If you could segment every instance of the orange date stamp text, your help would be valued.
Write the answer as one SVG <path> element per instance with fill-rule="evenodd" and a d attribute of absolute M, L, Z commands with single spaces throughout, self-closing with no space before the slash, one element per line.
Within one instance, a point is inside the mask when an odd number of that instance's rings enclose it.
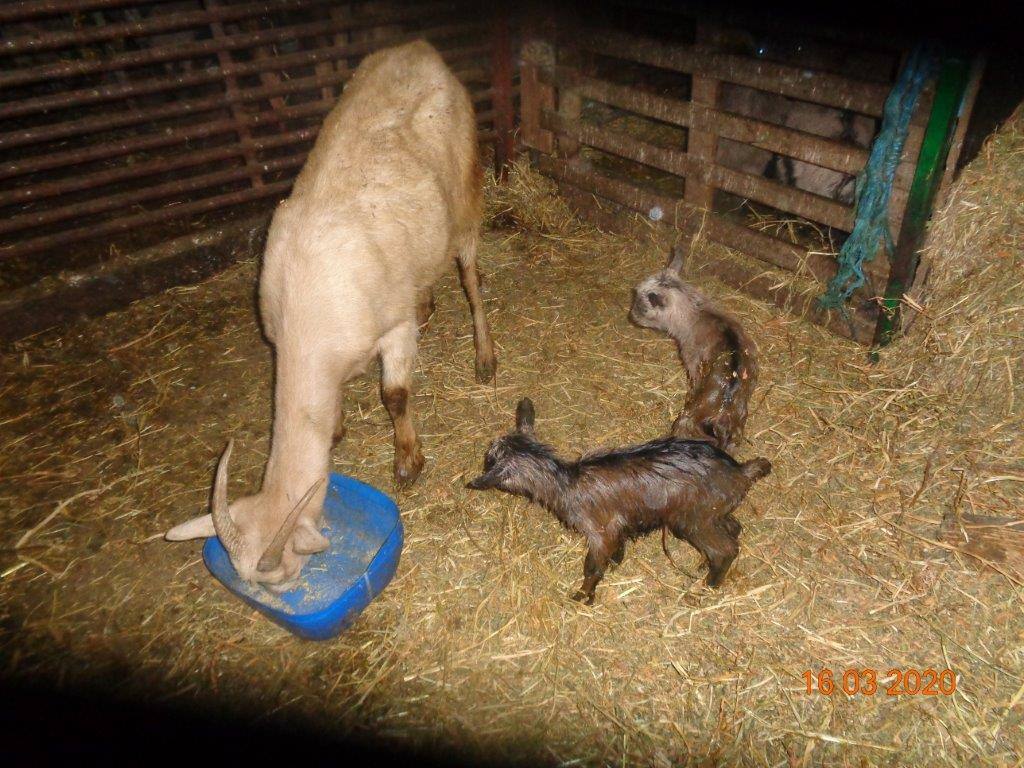
<path fill-rule="evenodd" d="M 891 696 L 912 695 L 933 696 L 942 695 L 949 696 L 955 693 L 957 685 L 957 677 L 951 669 L 937 670 L 933 668 L 920 669 L 912 668 L 905 669 L 889 668 L 884 676 L 880 676 L 878 670 L 870 668 L 852 668 L 839 671 L 825 668 L 815 672 L 808 670 L 802 674 L 806 694 L 817 693 L 830 696 L 839 691 L 849 696 L 861 695 L 870 696 L 882 693 Z"/>

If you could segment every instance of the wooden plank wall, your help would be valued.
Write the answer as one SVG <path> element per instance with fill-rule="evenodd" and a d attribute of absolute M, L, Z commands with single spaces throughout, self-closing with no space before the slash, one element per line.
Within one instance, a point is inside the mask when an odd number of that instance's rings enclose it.
<path fill-rule="evenodd" d="M 856 295 L 849 323 L 817 309 L 813 298 L 836 272 L 835 250 L 852 228 L 855 214 L 850 204 L 723 163 L 719 147 L 723 140 L 748 145 L 779 156 L 852 176 L 863 169 L 870 150 L 841 137 L 817 134 L 723 109 L 721 94 L 726 83 L 786 97 L 791 104 L 807 102 L 878 120 L 902 58 L 902 51 L 865 49 L 853 71 L 870 73 L 863 77 L 818 62 L 851 61 L 850 42 L 807 37 L 792 60 L 736 50 L 725 42 L 744 36 L 758 41 L 758 31 L 691 18 L 692 35 L 688 38 L 625 30 L 615 24 L 571 21 L 572 33 L 558 37 L 530 35 L 522 59 L 522 142 L 533 151 L 538 167 L 581 204 L 594 197 L 646 215 L 660 211 L 664 222 L 688 236 L 702 225 L 705 236 L 745 256 L 748 266 L 717 262 L 717 276 L 766 300 L 787 307 L 863 344 L 871 341 L 877 314 L 876 297 L 884 288 L 889 268 L 883 256 L 867 265 L 869 284 Z M 893 191 L 890 222 L 897 237 L 932 98 L 928 88 L 915 113 Z M 745 201 L 779 219 L 805 222 L 833 246 L 824 248 L 757 225 L 757 219 L 736 214 L 737 201 Z M 798 273 L 819 288 L 798 291 L 772 278 L 772 269 Z M 671 29 L 687 27 L 681 18 Z"/>

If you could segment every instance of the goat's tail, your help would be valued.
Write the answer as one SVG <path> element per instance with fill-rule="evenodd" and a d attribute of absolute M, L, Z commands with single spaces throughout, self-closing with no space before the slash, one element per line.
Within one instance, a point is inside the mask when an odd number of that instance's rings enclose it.
<path fill-rule="evenodd" d="M 772 465 L 766 458 L 759 457 L 741 464 L 740 469 L 743 475 L 753 482 L 771 473 Z"/>

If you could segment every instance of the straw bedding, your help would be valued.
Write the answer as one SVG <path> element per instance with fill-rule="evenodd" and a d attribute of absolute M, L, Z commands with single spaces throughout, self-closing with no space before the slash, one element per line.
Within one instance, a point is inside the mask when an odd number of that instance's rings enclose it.
<path fill-rule="evenodd" d="M 1024 307 L 1020 240 L 1024 191 L 1024 118 L 1018 113 L 960 180 L 931 232 L 927 297 L 909 335 L 869 366 L 863 349 L 724 287 L 703 274 L 689 276 L 743 321 L 760 346 L 762 376 L 740 457 L 768 456 L 776 469 L 741 506 L 742 552 L 721 590 L 712 592 L 667 561 L 655 536 L 630 546 L 624 564 L 604 578 L 593 608 L 568 601 L 580 578 L 583 544 L 540 509 L 510 497 L 464 490 L 489 440 L 512 423 L 515 400 L 527 394 L 536 402 L 538 433 L 567 453 L 646 439 L 665 432 L 685 396 L 686 380 L 671 343 L 627 323 L 629 288 L 664 261 L 664 235 L 636 222 L 626 234 L 606 233 L 576 220 L 543 180 L 521 166 L 505 188 L 491 187 L 482 261 L 489 314 L 500 357 L 496 386 L 474 384 L 471 324 L 454 274 L 438 285 L 438 309 L 423 338 L 413 406 L 429 463 L 414 489 L 397 495 L 408 537 L 397 577 L 349 633 L 328 644 L 309 644 L 288 636 L 216 587 L 200 563 L 198 544 L 165 544 L 159 533 L 205 508 L 215 459 L 228 436 L 236 439 L 231 495 L 254 489 L 265 460 L 270 413 L 270 357 L 253 312 L 254 254 L 212 280 L 137 303 L 119 314 L 28 340 L 3 357 L 0 384 L 0 513 L 5 533 L 0 556 L 0 660 L 6 677 L 44 676 L 69 683 L 107 677 L 129 691 L 190 706 L 233 709 L 255 719 L 300 720 L 339 734 L 356 733 L 493 761 L 599 764 L 906 765 L 1014 765 L 1023 751 L 1024 625 L 1020 570 L 963 540 L 965 514 L 1019 517 L 1024 497 L 1021 432 Z M 392 492 L 390 424 L 370 374 L 344 389 L 348 435 L 335 451 L 335 468 Z M 808 695 L 801 673 L 823 669 L 953 668 L 959 677 L 955 696 Z M 670 542 L 676 562 L 699 578 L 698 556 L 678 542 Z M 1015 534 L 1000 530 L 1003 550 Z"/>

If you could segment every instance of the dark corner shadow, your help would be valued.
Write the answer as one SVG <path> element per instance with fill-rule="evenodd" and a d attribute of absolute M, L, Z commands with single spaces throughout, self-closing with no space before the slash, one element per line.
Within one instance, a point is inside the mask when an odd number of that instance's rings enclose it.
<path fill-rule="evenodd" d="M 541 765 L 552 762 L 496 744 L 493 759 L 472 759 L 453 751 L 413 749 L 370 735 L 336 737 L 300 724 L 267 721 L 257 722 L 235 712 L 209 713 L 210 705 L 163 704 L 115 694 L 97 687 L 58 687 L 49 682 L 0 680 L 0 747 L 6 765 L 109 764 L 172 763 L 203 765 L 226 759 L 226 766 L 286 759 L 294 766 L 307 759 L 318 763 L 339 761 L 346 766 L 404 765 L 428 768 L 435 766 L 498 767 L 508 765 Z"/>

